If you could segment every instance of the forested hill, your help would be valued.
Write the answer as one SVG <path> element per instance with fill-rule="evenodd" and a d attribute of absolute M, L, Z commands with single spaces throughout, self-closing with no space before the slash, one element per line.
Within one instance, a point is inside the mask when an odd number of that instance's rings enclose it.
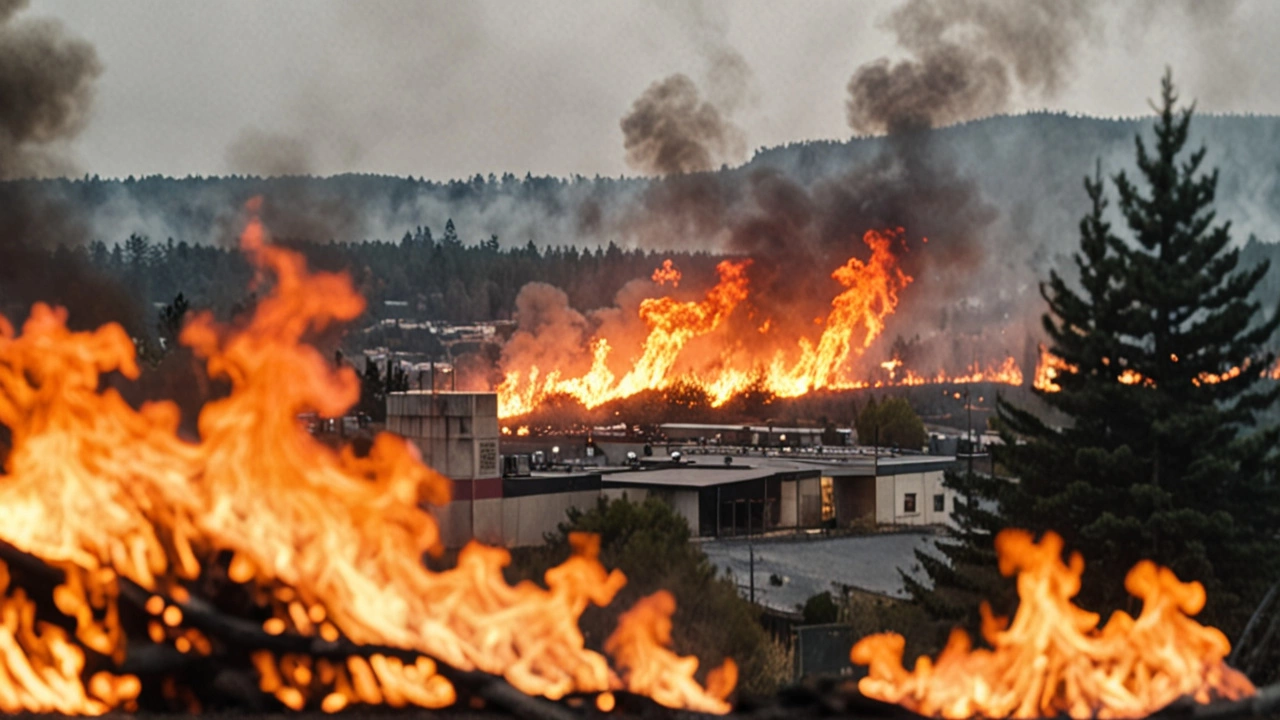
<path fill-rule="evenodd" d="M 681 254 L 723 250 L 719 225 L 750 205 L 749 179 L 763 171 L 779 173 L 803 189 L 873 164 L 888 141 L 871 138 L 799 143 L 761 150 L 745 165 L 704 175 L 668 179 L 484 176 L 446 182 L 373 175 L 260 179 L 246 177 L 43 180 L 0 183 L 0 228 L 51 250 L 56 247 L 123 277 L 151 301 L 168 301 L 178 290 L 210 303 L 237 293 L 248 275 L 241 262 L 212 247 L 232 248 L 243 202 L 253 194 L 266 196 L 266 222 L 277 236 L 301 241 L 321 265 L 351 268 L 373 300 L 419 298 L 426 312 L 459 320 L 509 316 L 520 284 L 539 279 L 567 288 L 576 307 L 605 307 L 628 278 L 645 277 L 670 249 Z M 1135 133 L 1149 134 L 1151 120 L 1107 120 L 1041 113 L 985 119 L 935 131 L 930 140 L 936 153 L 995 210 L 996 218 L 986 229 L 993 256 L 1016 257 L 1037 277 L 1075 248 L 1078 219 L 1086 207 L 1080 180 L 1099 163 L 1107 174 L 1133 167 Z M 1251 259 L 1276 255 L 1272 241 L 1280 238 L 1280 117 L 1195 117 L 1192 143 L 1209 147 L 1205 166 L 1219 168 L 1218 216 L 1234 221 L 1234 236 Z M 1280 267 L 1266 285 L 1268 305 L 1280 302 Z M 694 272 L 709 272 L 711 259 L 688 257 Z"/>

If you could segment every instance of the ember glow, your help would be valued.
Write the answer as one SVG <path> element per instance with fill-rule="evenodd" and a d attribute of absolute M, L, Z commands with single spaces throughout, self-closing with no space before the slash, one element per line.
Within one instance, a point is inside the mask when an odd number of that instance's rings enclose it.
<path fill-rule="evenodd" d="M 1224 663 L 1231 647 L 1224 633 L 1193 621 L 1207 600 L 1202 584 L 1180 582 L 1173 572 L 1148 561 L 1139 562 L 1127 575 L 1124 587 L 1143 604 L 1137 619 L 1118 611 L 1099 629 L 1100 616 L 1077 607 L 1070 601 L 1080 590 L 1084 561 L 1076 552 L 1065 565 L 1062 560 L 1063 540 L 1048 532 L 1038 543 L 1025 531 L 1005 530 L 995 539 L 1002 574 L 1016 575 L 1020 602 L 1012 621 L 993 617 L 987 604 L 983 604 L 983 636 L 992 649 L 972 650 L 969 636 L 957 628 L 936 661 L 922 656 L 910 672 L 903 667 L 904 637 L 890 633 L 869 636 L 856 643 L 851 653 L 852 662 L 869 666 L 869 675 L 859 681 L 859 690 L 867 696 L 900 705 L 925 716 L 948 718 L 1033 718 L 1066 715 L 1075 718 L 1134 718 L 1148 715 L 1184 696 L 1199 703 L 1250 696 L 1256 691 L 1247 678 Z"/>
<path fill-rule="evenodd" d="M 230 396 L 205 405 L 199 416 L 200 442 L 178 438 L 178 407 L 166 401 L 132 409 L 114 389 L 100 387 L 105 373 L 139 376 L 133 343 L 121 327 L 111 324 L 92 332 L 70 332 L 65 311 L 37 304 L 19 334 L 0 323 L 0 420 L 11 432 L 12 446 L 0 485 L 0 538 L 67 574 L 54 596 L 58 609 L 76 620 L 75 637 L 33 619 L 34 605 L 16 588 L 0 596 L 5 632 L 0 632 L 0 710 L 94 714 L 132 707 L 140 691 L 137 678 L 99 673 L 85 681 L 83 647 L 122 660 L 127 644 L 115 605 L 120 581 L 149 590 L 150 639 L 185 652 L 209 652 L 209 640 L 182 624 L 195 582 L 205 577 L 219 555 L 232 558 L 225 575 L 260 599 L 266 632 L 404 649 L 425 655 L 413 663 L 381 655 L 322 661 L 290 654 L 253 656 L 262 688 L 290 708 L 335 710 L 359 703 L 443 707 L 455 702 L 455 691 L 435 663 L 500 675 L 525 693 L 549 697 L 651 687 L 656 700 L 700 711 L 726 712 L 726 669 L 712 674 L 718 685 L 706 690 L 693 681 L 688 661 L 668 653 L 669 628 L 660 613 L 638 613 L 610 644 L 623 672 L 613 670 L 604 656 L 586 648 L 577 620 L 588 606 L 609 604 L 626 579 L 598 563 L 598 538 L 574 536 L 574 556 L 545 574 L 546 588 L 527 582 L 510 587 L 501 576 L 508 552 L 473 542 L 461 551 L 455 569 L 436 573 L 424 568 L 422 554 L 438 549 L 438 525 L 422 505 L 448 502 L 450 483 L 422 463 L 415 448 L 397 435 L 380 434 L 366 457 L 325 447 L 296 424 L 303 411 L 338 417 L 358 399 L 359 379 L 350 368 L 335 369 L 303 337 L 356 317 L 364 307 L 346 275 L 308 272 L 300 255 L 268 244 L 262 224 L 252 219 L 240 241 L 251 262 L 275 284 L 244 327 L 223 326 L 207 314 L 195 316 L 180 338 L 206 361 L 210 375 L 230 381 Z"/>
<path fill-rule="evenodd" d="M 499 413 L 504 419 L 528 414 L 551 396 L 569 396 L 588 409 L 647 390 L 662 390 L 680 385 L 705 391 L 712 407 L 719 407 L 755 385 L 786 399 L 815 391 L 948 382 L 993 382 L 1021 385 L 1023 374 L 1012 356 L 996 364 L 968 367 L 962 374 L 924 373 L 906 367 L 897 357 L 879 364 L 889 377 L 859 378 L 852 367 L 883 332 L 899 301 L 899 294 L 914 281 L 900 267 L 894 248 L 902 243 L 902 230 L 868 231 L 861 240 L 870 253 L 866 261 L 854 256 L 830 275 L 843 289 L 832 300 L 825 316 L 814 318 L 811 331 L 797 340 L 745 345 L 727 337 L 713 348 L 689 346 L 695 339 L 724 331 L 726 320 L 735 313 L 750 313 L 757 334 L 765 338 L 775 337 L 780 327 L 796 325 L 793 318 L 756 316 L 760 309 L 752 305 L 749 278 L 750 262 L 725 260 L 717 267 L 719 282 L 699 301 L 678 301 L 667 295 L 642 301 L 638 313 L 648 332 L 635 355 L 621 355 L 617 339 L 601 333 L 591 338 L 588 348 L 593 361 L 586 371 L 570 376 L 560 368 L 510 361 L 504 369 L 504 380 L 498 385 Z M 675 285 L 683 276 L 668 259 L 650 277 L 658 285 Z"/>
<path fill-rule="evenodd" d="M 1041 344 L 1039 361 L 1037 365 L 1033 387 L 1038 390 L 1051 393 L 1060 391 L 1061 387 L 1055 381 L 1065 373 L 1072 374 L 1079 372 L 1077 367 L 1065 362 Z M 1192 385 L 1197 387 L 1222 383 L 1241 376 L 1253 363 L 1247 358 L 1240 366 L 1234 366 L 1220 373 L 1203 372 L 1191 380 Z M 1115 378 L 1117 382 L 1126 385 L 1140 385 L 1144 387 L 1155 387 L 1156 381 L 1131 368 L 1125 368 Z M 1280 380 L 1280 360 L 1265 373 L 1265 377 L 1275 380 Z M 1178 362 L 1177 355 L 1170 355 L 1171 362 Z M 1104 365 L 1110 365 L 1109 359 L 1103 358 Z"/>

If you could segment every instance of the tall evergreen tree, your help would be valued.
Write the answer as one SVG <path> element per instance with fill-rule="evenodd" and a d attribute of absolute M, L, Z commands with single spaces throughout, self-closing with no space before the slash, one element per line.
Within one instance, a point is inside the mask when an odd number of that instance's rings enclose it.
<path fill-rule="evenodd" d="M 908 590 L 936 616 L 962 620 L 979 596 L 991 597 L 1007 608 L 1013 598 L 1011 584 L 994 576 L 993 534 L 1006 527 L 1057 531 L 1085 557 L 1087 570 L 1079 602 L 1100 612 L 1136 608 L 1122 587 L 1126 572 L 1139 559 L 1150 558 L 1206 585 L 1210 599 L 1204 617 L 1231 633 L 1239 629 L 1269 583 L 1280 574 L 1280 489 L 1274 475 L 1276 429 L 1254 430 L 1256 412 L 1275 404 L 1280 388 L 1261 384 L 1274 357 L 1263 349 L 1280 323 L 1280 312 L 1265 320 L 1250 295 L 1268 269 L 1266 264 L 1239 270 L 1239 250 L 1230 248 L 1229 223 L 1216 224 L 1212 208 L 1218 173 L 1200 173 L 1205 149 L 1183 154 L 1193 109 L 1178 110 L 1174 85 L 1165 75 L 1152 152 L 1137 138 L 1137 164 L 1145 189 L 1123 172 L 1113 178 L 1131 242 L 1116 237 L 1106 219 L 1106 201 L 1100 174 L 1084 183 L 1092 208 L 1082 221 L 1075 286 L 1054 272 L 1041 289 L 1051 311 L 1043 318 L 1052 355 L 1060 360 L 1054 388 L 1038 391 L 1044 402 L 1067 419 L 1062 428 L 1053 427 L 1025 409 L 1000 401 L 999 417 L 1007 442 L 1001 459 L 1018 482 L 953 474 L 947 481 L 971 501 L 958 507 L 959 538 L 939 546 L 945 558 L 920 556 L 932 583 L 908 582 Z"/>

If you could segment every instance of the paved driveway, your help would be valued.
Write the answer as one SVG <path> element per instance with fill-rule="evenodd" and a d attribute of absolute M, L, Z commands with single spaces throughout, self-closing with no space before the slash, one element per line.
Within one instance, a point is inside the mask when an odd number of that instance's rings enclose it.
<path fill-rule="evenodd" d="M 793 611 L 809 597 L 838 585 L 845 585 L 896 597 L 906 597 L 899 568 L 918 578 L 926 577 L 913 554 L 915 550 L 922 549 L 938 554 L 933 544 L 940 536 L 929 534 L 904 533 L 816 539 L 773 539 L 755 543 L 755 582 L 757 602 L 781 610 Z M 710 559 L 721 571 L 729 570 L 740 586 L 747 586 L 749 577 L 749 545 L 744 540 L 718 540 L 704 543 L 702 547 Z M 777 575 L 784 581 L 781 587 L 769 584 L 771 575 Z"/>

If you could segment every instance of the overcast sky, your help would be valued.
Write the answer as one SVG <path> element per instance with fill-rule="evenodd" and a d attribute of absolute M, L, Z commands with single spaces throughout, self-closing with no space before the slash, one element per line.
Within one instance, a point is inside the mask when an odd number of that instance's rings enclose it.
<path fill-rule="evenodd" d="M 678 71 L 704 83 L 709 44 L 739 52 L 750 71 L 748 101 L 731 115 L 746 137 L 748 150 L 797 140 L 847 137 L 846 86 L 853 71 L 870 60 L 905 56 L 883 21 L 899 2 L 712 2 L 697 6 L 672 2 L 575 1 L 431 2 L 372 0 L 226 0 L 215 2 L 160 0 L 33 0 L 23 16 L 51 16 L 94 45 L 102 65 L 89 125 L 71 144 L 77 168 L 104 176 L 214 174 L 230 171 L 230 149 L 247 133 L 287 139 L 315 173 L 355 171 L 447 178 L 492 172 L 606 175 L 628 174 L 619 120 L 651 83 Z M 1097 26 L 1076 53 L 1067 85 L 1053 95 L 1016 93 L 1014 110 L 1047 107 L 1100 115 L 1144 114 L 1164 66 L 1170 64 L 1185 93 L 1207 111 L 1280 113 L 1280 68 L 1274 60 L 1280 33 L 1280 2 L 1150 1 L 1100 7 Z"/>

